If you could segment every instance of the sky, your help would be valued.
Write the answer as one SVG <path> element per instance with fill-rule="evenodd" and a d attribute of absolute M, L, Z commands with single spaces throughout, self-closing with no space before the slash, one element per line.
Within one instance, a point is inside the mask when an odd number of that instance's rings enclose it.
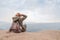
<path fill-rule="evenodd" d="M 25 21 L 25 22 L 29 22 L 40 23 L 49 23 L 56 22 L 60 22 L 60 0 L 0 0 L 0 21 L 8 22 L 12 22 L 12 17 L 18 12 L 24 14 L 28 16 L 26 20 Z"/>

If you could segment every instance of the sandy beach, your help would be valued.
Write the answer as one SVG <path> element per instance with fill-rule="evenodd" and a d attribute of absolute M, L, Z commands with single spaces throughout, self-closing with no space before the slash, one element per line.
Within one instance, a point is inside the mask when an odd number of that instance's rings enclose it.
<path fill-rule="evenodd" d="M 56 31 L 54 30 L 55 31 L 50 30 L 52 31 L 47 31 L 35 32 L 29 32 L 17 33 L 9 33 L 8 31 L 0 30 L 0 40 L 60 40 L 60 31 Z"/>

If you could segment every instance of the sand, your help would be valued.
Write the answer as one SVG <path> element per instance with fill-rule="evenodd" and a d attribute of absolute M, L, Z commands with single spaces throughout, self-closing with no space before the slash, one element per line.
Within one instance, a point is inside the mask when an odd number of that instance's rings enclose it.
<path fill-rule="evenodd" d="M 51 31 L 47 31 L 35 32 L 29 32 L 17 33 L 10 33 L 6 31 L 2 30 L 0 30 L 0 40 L 60 40 L 60 31 L 54 31 L 56 30 L 52 31 L 51 29 Z"/>

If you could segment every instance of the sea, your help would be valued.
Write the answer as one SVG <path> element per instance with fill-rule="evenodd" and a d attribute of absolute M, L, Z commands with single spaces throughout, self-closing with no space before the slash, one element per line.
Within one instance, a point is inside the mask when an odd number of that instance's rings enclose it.
<path fill-rule="evenodd" d="M 27 28 L 26 29 L 27 32 L 35 32 L 47 30 L 60 30 L 60 23 L 26 23 Z M 11 23 L 2 23 L 1 21 L 0 25 L 1 23 L 0 28 L 0 30 L 9 30 L 11 26 Z"/>

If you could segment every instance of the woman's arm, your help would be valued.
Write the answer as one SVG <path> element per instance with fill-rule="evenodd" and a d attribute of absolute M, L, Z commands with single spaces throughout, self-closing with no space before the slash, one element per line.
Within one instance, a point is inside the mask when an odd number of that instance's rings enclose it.
<path fill-rule="evenodd" d="M 12 17 L 12 18 L 15 23 L 18 19 L 19 21 L 19 17 Z"/>
<path fill-rule="evenodd" d="M 23 16 L 22 20 L 24 20 L 28 17 L 26 15 L 22 14 L 20 15 Z"/>

